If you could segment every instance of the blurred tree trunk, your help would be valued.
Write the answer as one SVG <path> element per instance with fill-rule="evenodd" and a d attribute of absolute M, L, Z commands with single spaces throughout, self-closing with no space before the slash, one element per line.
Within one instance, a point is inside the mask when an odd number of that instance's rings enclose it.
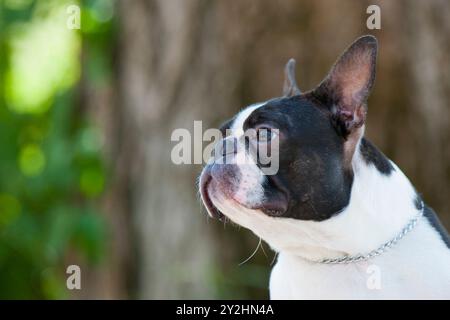
<path fill-rule="evenodd" d="M 218 43 L 207 36 L 203 24 L 209 3 L 200 1 L 123 1 L 120 6 L 121 20 L 119 58 L 119 83 L 123 120 L 126 124 L 124 133 L 130 145 L 127 165 L 131 171 L 131 183 L 130 187 L 134 224 L 137 236 L 139 263 L 137 285 L 139 298 L 204 298 L 215 297 L 211 286 L 210 275 L 213 259 L 213 238 L 205 227 L 206 218 L 202 213 L 196 194 L 196 177 L 199 167 L 191 165 L 175 166 L 170 159 L 172 144 L 170 139 L 172 131 L 177 128 L 193 129 L 193 120 L 201 119 L 207 122 L 214 118 L 223 117 L 228 106 L 225 102 L 214 101 L 213 97 L 223 90 L 223 95 L 227 97 L 230 89 L 214 81 L 214 75 L 223 73 L 217 69 L 223 67 L 214 56 L 208 56 L 208 51 L 204 46 L 213 47 Z"/>
<path fill-rule="evenodd" d="M 298 56 L 302 44 L 310 48 L 303 52 L 303 61 L 310 61 L 318 44 L 313 42 L 314 35 L 300 31 L 303 24 L 314 26 L 320 22 L 313 20 L 326 10 L 325 4 L 308 3 L 299 8 L 297 0 L 275 4 L 270 1 L 242 2 L 189 0 L 185 1 L 145 1 L 121 2 L 120 10 L 121 18 L 119 91 L 122 121 L 126 123 L 124 132 L 131 147 L 127 148 L 128 166 L 132 173 L 131 188 L 134 222 L 138 234 L 139 254 L 139 297 L 147 298 L 214 297 L 211 274 L 217 261 L 221 263 L 231 255 L 234 266 L 254 249 L 254 237 L 239 245 L 228 236 L 229 246 L 220 244 L 223 236 L 211 234 L 216 230 L 208 226 L 197 199 L 196 178 L 201 167 L 192 165 L 176 166 L 170 161 L 170 152 L 173 145 L 170 141 L 171 132 L 177 128 L 186 128 L 192 131 L 194 120 L 202 120 L 204 129 L 214 126 L 231 116 L 247 103 L 281 94 L 283 66 L 290 56 Z M 341 48 L 336 44 L 328 50 L 330 56 Z M 350 30 L 355 27 L 355 19 L 349 19 L 347 24 Z M 332 19 L 340 19 L 337 14 L 330 14 Z"/>
<path fill-rule="evenodd" d="M 119 29 L 117 89 L 116 109 L 111 109 L 117 122 L 108 143 L 116 151 L 111 155 L 117 159 L 115 168 L 122 178 L 120 188 L 107 196 L 112 201 L 111 210 L 130 210 L 132 215 L 124 215 L 116 222 L 115 235 L 120 234 L 122 224 L 130 223 L 137 234 L 125 256 L 138 264 L 134 275 L 139 298 L 213 298 L 218 295 L 213 285 L 215 270 L 226 275 L 226 266 L 231 264 L 233 268 L 252 251 L 257 242 L 254 237 L 233 230 L 229 234 L 216 222 L 208 222 L 197 198 L 196 178 L 200 170 L 200 165 L 174 165 L 170 159 L 172 130 L 185 127 L 193 133 L 193 120 L 203 120 L 203 130 L 217 125 L 247 104 L 281 95 L 284 63 L 291 57 L 296 58 L 298 83 L 302 90 L 309 90 L 320 81 L 340 52 L 357 37 L 370 31 L 366 29 L 366 9 L 369 4 L 380 4 L 383 29 L 370 32 L 378 37 L 381 46 L 376 86 L 369 102 L 369 119 L 367 135 L 401 167 L 449 226 L 450 158 L 448 117 L 450 102 L 449 47 L 450 29 L 448 16 L 450 3 L 443 1 L 293 1 L 272 1 L 136 0 L 119 2 Z M 270 260 L 260 260 L 269 268 Z"/>

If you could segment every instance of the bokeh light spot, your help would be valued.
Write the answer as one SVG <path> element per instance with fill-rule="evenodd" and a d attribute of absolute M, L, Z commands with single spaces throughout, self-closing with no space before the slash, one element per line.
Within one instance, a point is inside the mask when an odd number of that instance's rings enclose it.
<path fill-rule="evenodd" d="M 95 129 L 91 128 L 86 128 L 82 130 L 80 137 L 80 146 L 82 150 L 82 152 L 91 153 L 98 152 L 100 148 L 99 136 Z"/>
<path fill-rule="evenodd" d="M 44 154 L 39 146 L 34 144 L 28 144 L 21 149 L 19 156 L 19 166 L 22 173 L 27 176 L 36 176 L 40 174 L 43 170 L 45 166 L 46 162 L 45 154 Z"/>
<path fill-rule="evenodd" d="M 97 21 L 102 22 L 106 22 L 110 20 L 111 20 L 114 14 L 114 1 L 108 0 L 99 0 L 93 3 L 92 12 L 93 16 Z"/>
<path fill-rule="evenodd" d="M 80 188 L 82 192 L 86 195 L 91 197 L 99 195 L 103 191 L 105 179 L 103 173 L 100 169 L 96 168 L 87 168 L 82 171 L 80 178 Z"/>
<path fill-rule="evenodd" d="M 46 18 L 34 17 L 31 23 L 17 24 L 11 32 L 15 35 L 10 39 L 11 55 L 11 64 L 5 75 L 5 97 L 10 109 L 18 113 L 40 114 L 46 111 L 51 107 L 53 97 L 59 92 L 71 86 L 80 78 L 79 62 L 80 42 L 79 34 L 65 27 L 65 6 L 54 7 Z"/>

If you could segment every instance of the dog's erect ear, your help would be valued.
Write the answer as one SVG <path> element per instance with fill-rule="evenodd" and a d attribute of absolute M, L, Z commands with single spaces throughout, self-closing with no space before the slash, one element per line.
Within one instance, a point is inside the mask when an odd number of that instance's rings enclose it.
<path fill-rule="evenodd" d="M 374 82 L 377 51 L 377 41 L 375 37 L 368 35 L 357 39 L 342 55 L 336 62 L 328 75 L 322 82 L 312 93 L 329 107 L 332 113 L 337 126 L 345 138 L 364 124 L 367 110 L 366 101 Z"/>
<path fill-rule="evenodd" d="M 286 97 L 292 97 L 292 96 L 301 94 L 301 92 L 297 85 L 295 77 L 295 63 L 296 63 L 294 59 L 290 59 L 287 63 L 285 67 L 285 77 L 283 89 L 283 96 Z"/>

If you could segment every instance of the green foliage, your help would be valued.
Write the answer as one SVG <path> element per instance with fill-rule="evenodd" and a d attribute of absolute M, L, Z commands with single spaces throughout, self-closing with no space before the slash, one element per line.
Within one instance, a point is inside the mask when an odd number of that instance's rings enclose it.
<path fill-rule="evenodd" d="M 71 257 L 75 256 L 84 263 L 100 263 L 105 253 L 107 234 L 105 221 L 99 213 L 97 200 L 104 190 L 106 183 L 104 166 L 100 155 L 98 137 L 94 128 L 85 120 L 78 104 L 78 87 L 81 71 L 81 41 L 95 33 L 102 38 L 109 33 L 103 22 L 90 21 L 88 35 L 66 28 L 66 6 L 71 3 L 63 1 L 0 0 L 0 233 L 0 298 L 64 298 L 69 294 L 65 286 L 65 268 L 71 261 Z M 85 63 L 94 65 L 93 69 L 105 69 L 105 59 L 98 55 Z M 87 1 L 81 11 L 94 12 L 98 1 Z M 99 77 L 99 72 L 94 73 L 93 77 Z"/>

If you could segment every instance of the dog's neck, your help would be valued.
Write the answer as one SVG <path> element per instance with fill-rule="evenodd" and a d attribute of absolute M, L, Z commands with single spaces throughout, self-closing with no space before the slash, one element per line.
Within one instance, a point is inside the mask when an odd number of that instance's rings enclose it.
<path fill-rule="evenodd" d="M 293 241 L 283 241 L 274 244 L 275 249 L 288 254 L 299 256 L 305 259 L 314 261 L 329 258 L 337 258 L 346 255 L 366 254 L 398 235 L 413 217 L 420 212 L 415 203 L 417 195 L 411 183 L 396 165 L 392 163 L 394 170 L 389 174 L 383 174 L 372 164 L 367 162 L 363 157 L 358 146 L 354 155 L 352 162 L 354 177 L 349 205 L 340 213 L 326 221 L 319 222 L 309 221 L 304 221 L 300 223 L 293 221 L 288 222 L 290 230 L 298 235 L 297 244 Z"/>

